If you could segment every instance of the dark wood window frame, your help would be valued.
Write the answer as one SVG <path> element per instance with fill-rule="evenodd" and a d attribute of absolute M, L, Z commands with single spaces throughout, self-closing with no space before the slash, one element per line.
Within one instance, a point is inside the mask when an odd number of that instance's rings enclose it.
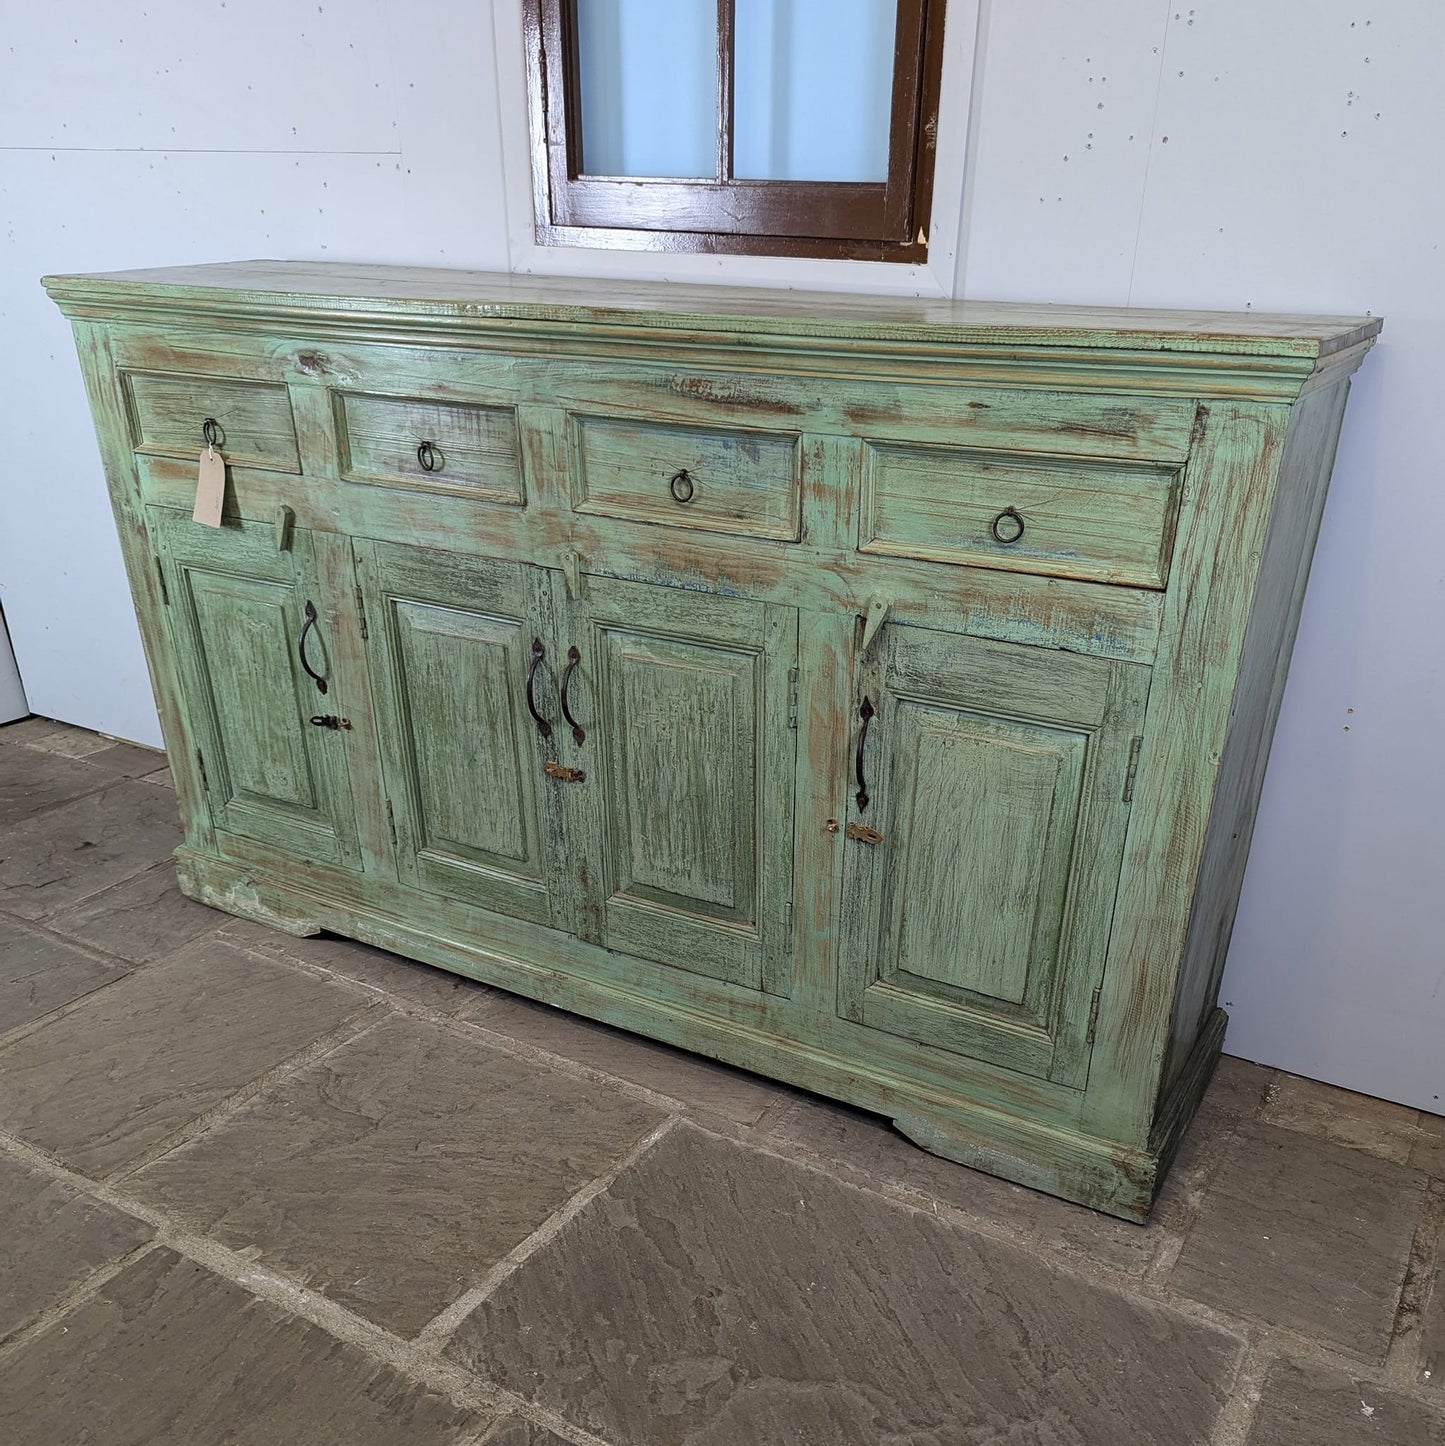
<path fill-rule="evenodd" d="M 523 0 L 536 238 L 542 244 L 619 249 L 806 256 L 922 263 L 926 259 L 941 79 L 944 0 L 898 0 L 887 181 L 874 183 L 739 180 L 732 175 L 733 94 L 732 73 L 734 0 L 718 0 L 718 114 L 715 176 L 701 180 L 601 177 L 584 173 L 575 0 Z"/>

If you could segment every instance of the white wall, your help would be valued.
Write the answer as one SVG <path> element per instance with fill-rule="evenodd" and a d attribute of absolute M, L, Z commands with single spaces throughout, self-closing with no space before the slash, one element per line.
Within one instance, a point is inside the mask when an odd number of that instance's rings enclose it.
<path fill-rule="evenodd" d="M 1385 314 L 1387 331 L 1356 382 L 1274 751 L 1225 984 L 1232 1052 L 1438 1111 L 1445 1092 L 1445 959 L 1434 904 L 1445 877 L 1445 780 L 1436 739 L 1444 734 L 1445 488 L 1436 440 L 1437 336 L 1445 320 L 1445 192 L 1437 177 L 1445 124 L 1445 7 L 1423 0 L 1371 8 L 1333 0 L 1200 0 L 1194 7 L 1157 0 L 952 0 L 933 251 L 927 268 L 545 251 L 532 244 L 518 0 L 308 5 L 260 0 L 224 7 L 177 0 L 92 4 L 16 10 L 0 53 L 1 403 L 10 476 L 0 486 L 0 591 L 33 707 L 105 731 L 155 742 L 155 725 L 68 332 L 35 283 L 40 273 L 259 255 L 356 259 L 939 292 L 981 297 Z"/>

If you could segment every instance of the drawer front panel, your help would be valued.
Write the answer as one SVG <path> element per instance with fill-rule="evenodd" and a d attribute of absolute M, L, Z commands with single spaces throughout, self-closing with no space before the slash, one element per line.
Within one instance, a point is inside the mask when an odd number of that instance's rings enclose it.
<path fill-rule="evenodd" d="M 137 452 L 194 458 L 203 445 L 203 425 L 208 418 L 217 422 L 218 444 L 229 462 L 295 473 L 301 471 L 293 413 L 288 388 L 280 383 L 194 375 L 165 375 L 130 373 L 124 377 L 133 446 Z"/>
<path fill-rule="evenodd" d="M 800 436 L 795 434 L 659 424 L 625 418 L 572 416 L 573 502 L 578 511 L 660 525 L 796 542 L 800 536 Z"/>
<path fill-rule="evenodd" d="M 341 475 L 344 479 L 472 496 L 481 500 L 513 506 L 525 505 L 520 440 L 515 408 L 347 392 L 333 393 Z"/>
<path fill-rule="evenodd" d="M 1089 461 L 1084 459 L 867 442 L 859 546 L 864 552 L 1156 588 L 1166 586 L 1182 472 L 1178 466 Z"/>

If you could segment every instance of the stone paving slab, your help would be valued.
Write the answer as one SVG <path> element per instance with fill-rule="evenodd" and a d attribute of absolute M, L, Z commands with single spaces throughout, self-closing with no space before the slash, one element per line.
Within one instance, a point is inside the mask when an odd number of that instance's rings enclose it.
<path fill-rule="evenodd" d="M 1440 1392 L 1445 1400 L 1445 1238 L 1437 1244 L 1437 1262 L 1433 1280 L 1424 1308 L 1421 1354 L 1421 1380 Z"/>
<path fill-rule="evenodd" d="M 1271 1367 L 1247 1446 L 1445 1446 L 1445 1412 L 1437 1412 L 1408 1397 L 1334 1371 L 1283 1360 Z"/>
<path fill-rule="evenodd" d="M 513 1416 L 498 1423 L 483 1439 L 482 1446 L 570 1446 L 553 1432 L 528 1421 L 525 1417 Z"/>
<path fill-rule="evenodd" d="M 54 915 L 49 922 L 50 928 L 137 964 L 165 955 L 221 925 L 229 917 L 183 896 L 177 884 L 174 867 L 168 860 Z"/>
<path fill-rule="evenodd" d="M 0 1036 L 40 1018 L 54 1010 L 126 975 L 126 969 L 97 959 L 61 941 L 39 933 L 16 922 L 0 919 Z"/>
<path fill-rule="evenodd" d="M 741 1442 L 820 1446 L 882 1442 L 943 1446 L 1005 1441 L 1023 1446 L 1205 1446 L 1230 1386 L 1243 1342 L 1225 1332 L 1048 1267 L 1036 1257 L 787 1162 L 683 1125 L 652 1149 L 499 1286 L 458 1329 L 447 1352 L 481 1374 L 621 1446 L 725 1446 Z"/>
<path fill-rule="evenodd" d="M 1271 1072 L 1224 1056 L 1147 1225 L 1140 1227 L 948 1161 L 921 1149 L 894 1130 L 887 1119 L 813 1097 L 794 1105 L 769 1134 L 773 1140 L 818 1157 L 843 1174 L 856 1173 L 922 1193 L 1033 1242 L 1139 1276 L 1146 1270 L 1167 1235 L 1176 1230 L 1190 1194 L 1203 1188 L 1201 1176 L 1241 1120 L 1261 1105 Z"/>
<path fill-rule="evenodd" d="M 222 923 L 219 937 L 236 946 L 278 960 L 297 962 L 328 970 L 345 978 L 392 995 L 404 1003 L 425 1007 L 450 1015 L 459 1013 L 491 991 L 477 981 L 358 942 L 326 934 L 299 938 L 254 922 L 217 914 Z"/>
<path fill-rule="evenodd" d="M 465 1016 L 483 1027 L 681 1101 L 697 1111 L 750 1127 L 766 1110 L 785 1099 L 785 1090 L 773 1081 L 566 1012 L 497 990 L 468 1008 Z"/>
<path fill-rule="evenodd" d="M 1422 1112 L 1410 1159 L 1410 1164 L 1436 1178 L 1445 1178 L 1445 1116 Z"/>
<path fill-rule="evenodd" d="M 1255 1318 L 1337 1346 L 1373 1361 L 1384 1360 L 1426 1183 L 1422 1173 L 1362 1152 L 1261 1123 L 1247 1123 L 1241 1128 L 1204 1201 L 1198 1223 L 1185 1243 L 1169 1282 L 1172 1289 L 1231 1314 Z"/>
<path fill-rule="evenodd" d="M 1298 1076 L 1281 1073 L 1261 1116 L 1266 1122 L 1370 1153 L 1403 1164 L 1408 1163 L 1418 1130 L 1419 1112 L 1390 1102 L 1346 1091 Z"/>
<path fill-rule="evenodd" d="M 173 793 L 128 779 L 46 812 L 0 834 L 0 910 L 32 919 L 41 918 L 164 861 L 182 840 Z"/>
<path fill-rule="evenodd" d="M 20 1039 L 0 1047 L 0 1128 L 96 1177 L 112 1172 L 360 1011 L 364 1004 L 339 986 L 203 939 L 172 958 L 129 976 Z"/>
<path fill-rule="evenodd" d="M 8 829 L 61 804 L 103 787 L 113 780 L 113 774 L 85 763 L 48 754 L 31 748 L 0 748 L 0 829 Z"/>
<path fill-rule="evenodd" d="M 49 1446 L 86 1442 L 115 1446 L 458 1446 L 474 1439 L 486 1421 L 319 1329 L 163 1248 L 127 1266 L 91 1300 L 27 1344 L 0 1368 L 0 1438 L 9 1446 Z"/>
<path fill-rule="evenodd" d="M 138 1248 L 154 1235 L 150 1225 L 92 1198 L 14 1158 L 0 1155 L 0 1312 L 0 1340 L 10 1336 L 83 1281 L 91 1271 Z"/>
<path fill-rule="evenodd" d="M 129 1189 L 235 1249 L 256 1248 L 264 1261 L 390 1329 L 412 1336 L 563 1205 L 579 1188 L 614 1165 L 666 1116 L 648 1106 L 501 1053 L 460 1032 L 395 1016 L 266 1092 L 205 1136 L 150 1164 L 127 1183 Z"/>

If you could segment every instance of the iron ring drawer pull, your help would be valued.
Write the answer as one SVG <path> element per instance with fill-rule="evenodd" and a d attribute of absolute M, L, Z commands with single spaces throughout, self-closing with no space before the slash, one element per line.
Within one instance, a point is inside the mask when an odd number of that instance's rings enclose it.
<path fill-rule="evenodd" d="M 525 699 L 528 710 L 535 723 L 541 737 L 546 738 L 551 736 L 552 728 L 551 723 L 538 712 L 534 696 L 534 681 L 539 666 L 545 657 L 545 648 L 540 639 L 534 639 L 531 650 L 531 661 L 526 677 Z"/>
<path fill-rule="evenodd" d="M 304 612 L 305 620 L 298 639 L 298 654 L 301 665 L 306 674 L 314 681 L 319 692 L 325 694 L 328 690 L 327 680 L 314 670 L 309 663 L 306 649 L 308 636 L 316 624 L 318 616 L 314 603 L 309 600 L 305 603 Z"/>
<path fill-rule="evenodd" d="M 568 660 L 562 674 L 560 689 L 560 707 L 563 718 L 570 725 L 574 741 L 580 746 L 585 740 L 586 732 L 570 713 L 568 699 L 568 690 L 573 673 L 582 658 L 577 646 L 569 647 L 567 656 Z"/>
<path fill-rule="evenodd" d="M 1011 506 L 1002 510 L 993 520 L 991 529 L 994 539 L 1002 545 L 1011 545 L 1016 543 L 1024 536 L 1025 526 L 1024 520 L 1016 509 Z"/>
<path fill-rule="evenodd" d="M 696 488 L 694 480 L 686 469 L 681 469 L 670 480 L 669 489 L 675 501 L 681 504 L 686 504 L 693 500 Z"/>
<path fill-rule="evenodd" d="M 432 441 L 427 440 L 420 443 L 416 453 L 418 461 L 423 470 L 430 473 L 441 471 L 444 465 L 444 458 Z"/>
<path fill-rule="evenodd" d="M 214 418 L 208 417 L 203 422 L 202 433 L 203 441 L 208 448 L 213 449 L 222 445 L 224 438 L 224 431 Z"/>
<path fill-rule="evenodd" d="M 866 810 L 871 797 L 867 788 L 865 769 L 865 745 L 871 719 L 875 716 L 875 710 L 869 697 L 864 696 L 858 715 L 862 721 L 857 742 L 855 760 L 855 773 L 857 784 L 856 802 L 860 812 Z"/>

